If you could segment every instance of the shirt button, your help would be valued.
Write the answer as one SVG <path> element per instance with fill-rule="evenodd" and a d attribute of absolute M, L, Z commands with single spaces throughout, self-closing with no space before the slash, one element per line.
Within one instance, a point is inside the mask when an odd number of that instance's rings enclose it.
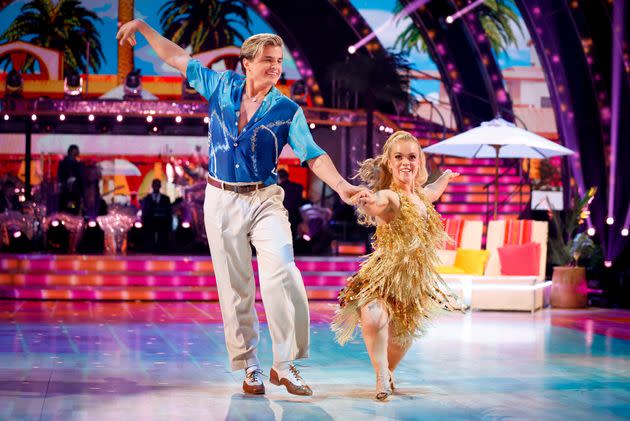
<path fill-rule="evenodd" d="M 233 146 L 236 147 L 239 145 L 236 143 L 234 143 Z"/>
<path fill-rule="evenodd" d="M 235 122 L 235 126 L 238 126 L 238 122 Z"/>
<path fill-rule="evenodd" d="M 239 164 L 236 164 L 235 167 L 238 168 L 239 168 Z"/>

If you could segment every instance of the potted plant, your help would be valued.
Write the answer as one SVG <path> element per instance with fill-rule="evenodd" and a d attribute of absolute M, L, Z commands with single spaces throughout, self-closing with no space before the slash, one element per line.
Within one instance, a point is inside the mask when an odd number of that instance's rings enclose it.
<path fill-rule="evenodd" d="M 591 187 L 583 197 L 575 196 L 572 204 L 564 215 L 554 211 L 552 219 L 554 232 L 550 234 L 548 247 L 549 253 L 549 261 L 554 265 L 552 278 L 551 299 L 551 306 L 558 308 L 584 308 L 587 304 L 587 294 L 588 290 L 585 267 L 578 265 L 594 255 L 596 247 L 591 238 L 584 232 L 578 232 L 580 227 L 589 214 L 588 207 L 596 192 L 596 187 Z"/>

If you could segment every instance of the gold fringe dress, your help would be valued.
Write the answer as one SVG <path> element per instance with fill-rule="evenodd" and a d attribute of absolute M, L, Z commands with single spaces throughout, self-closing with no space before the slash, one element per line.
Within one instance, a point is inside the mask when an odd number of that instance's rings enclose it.
<path fill-rule="evenodd" d="M 450 311 L 458 310 L 462 311 L 466 308 L 453 294 L 437 272 L 438 259 L 436 251 L 451 240 L 445 232 L 441 218 L 423 192 L 415 192 L 426 207 L 426 216 L 421 215 L 416 205 L 402 192 L 394 190 L 400 196 L 400 211 L 390 223 L 377 225 L 374 241 L 374 250 L 361 265 L 360 270 L 349 278 L 347 285 L 339 294 L 340 307 L 336 312 L 332 325 L 337 341 L 342 345 L 353 337 L 355 329 L 360 321 L 360 308 L 376 299 L 380 299 L 384 302 L 390 318 L 394 339 L 402 345 L 409 344 L 411 340 L 424 334 L 427 322 L 437 312 L 443 309 Z"/>

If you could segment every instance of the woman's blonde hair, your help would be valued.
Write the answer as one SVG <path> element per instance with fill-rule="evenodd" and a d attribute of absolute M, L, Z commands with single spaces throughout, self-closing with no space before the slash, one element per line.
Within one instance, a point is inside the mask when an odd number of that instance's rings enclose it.
<path fill-rule="evenodd" d="M 267 33 L 263 33 L 254 35 L 246 39 L 241 46 L 239 60 L 244 73 L 245 73 L 245 68 L 243 64 L 243 59 L 247 59 L 252 62 L 256 56 L 261 53 L 262 49 L 266 46 L 272 46 L 283 47 L 284 45 L 282 38 L 278 35 Z"/>
<path fill-rule="evenodd" d="M 395 144 L 402 141 L 413 142 L 417 144 L 419 149 L 418 164 L 418 171 L 415 181 L 414 186 L 416 190 L 421 189 L 428 179 L 428 172 L 426 166 L 426 158 L 416 137 L 410 133 L 405 131 L 397 131 L 390 136 L 384 144 L 382 153 L 373 158 L 367 159 L 361 163 L 356 175 L 352 178 L 359 178 L 372 192 L 390 188 L 393 181 L 393 176 L 389 166 L 392 149 Z M 359 223 L 366 225 L 371 225 L 375 224 L 375 219 L 367 216 L 359 208 Z"/>

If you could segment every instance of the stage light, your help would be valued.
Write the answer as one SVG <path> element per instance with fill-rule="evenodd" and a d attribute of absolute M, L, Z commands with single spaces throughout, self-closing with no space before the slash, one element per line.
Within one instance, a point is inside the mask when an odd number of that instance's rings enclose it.
<path fill-rule="evenodd" d="M 301 237 L 306 241 L 310 241 L 311 239 L 311 237 L 307 234 L 305 234 Z"/>
<path fill-rule="evenodd" d="M 60 253 L 67 253 L 69 248 L 70 242 L 70 235 L 69 231 L 65 227 L 63 222 L 57 219 L 53 219 L 51 223 L 46 235 L 46 249 L 53 252 Z"/>
<path fill-rule="evenodd" d="M 606 219 L 606 223 L 609 225 L 613 225 L 614 221 L 614 218 L 613 217 L 609 217 Z"/>
<path fill-rule="evenodd" d="M 315 123 L 310 123 L 309 127 L 311 128 L 309 129 L 315 129 L 316 126 Z"/>
<path fill-rule="evenodd" d="M 152 129 L 153 132 L 156 133 L 158 132 L 158 127 L 156 126 L 155 125 Z"/>
<path fill-rule="evenodd" d="M 59 120 L 61 121 L 65 121 L 66 117 L 64 114 L 60 114 L 59 116 Z"/>
<path fill-rule="evenodd" d="M 5 92 L 5 96 L 12 97 L 22 97 L 23 89 L 23 81 L 21 73 L 15 70 L 11 70 L 8 74 L 6 80 Z"/>
<path fill-rule="evenodd" d="M 592 236 L 594 236 L 596 232 L 595 228 L 593 227 L 591 227 L 587 229 L 587 235 Z"/>
<path fill-rule="evenodd" d="M 142 222 L 138 221 L 137 220 L 134 224 L 134 227 L 139 229 L 143 227 L 143 226 Z"/>
<path fill-rule="evenodd" d="M 84 231 L 78 244 L 77 251 L 82 254 L 101 254 L 104 252 L 105 238 L 105 233 L 97 223 L 96 221 L 92 219 L 88 223 L 88 227 Z"/>
<path fill-rule="evenodd" d="M 182 228 L 188 229 L 191 226 L 189 222 L 188 221 L 184 221 L 183 223 L 182 221 Z"/>
<path fill-rule="evenodd" d="M 81 95 L 82 91 L 82 86 L 83 82 L 82 78 L 79 74 L 75 72 L 71 72 L 71 73 L 67 75 L 64 79 L 64 96 L 67 98 L 75 98 Z"/>
<path fill-rule="evenodd" d="M 209 122 L 210 121 L 208 116 L 205 116 L 203 120 L 205 124 L 208 124 Z"/>
<path fill-rule="evenodd" d="M 629 229 L 626 227 L 624 227 L 621 231 L 621 235 L 625 237 L 627 237 L 629 234 Z"/>
<path fill-rule="evenodd" d="M 140 73 L 140 69 L 135 69 L 127 74 L 124 85 L 124 91 L 123 100 L 142 99 L 142 86 Z"/>
<path fill-rule="evenodd" d="M 32 250 L 32 244 L 28 237 L 22 232 L 14 227 L 6 227 L 11 237 L 8 243 L 8 247 L 7 251 L 11 253 L 30 253 Z M 14 228 L 16 231 L 11 232 Z"/>
<path fill-rule="evenodd" d="M 118 122 L 122 122 L 123 120 L 123 116 L 119 114 L 120 115 L 117 115 L 116 119 Z"/>
<path fill-rule="evenodd" d="M 379 131 L 381 131 L 381 132 L 385 130 L 385 127 L 382 125 L 379 126 Z"/>
<path fill-rule="evenodd" d="M 337 126 L 333 124 L 331 127 L 331 130 L 335 131 L 337 130 Z"/>
<path fill-rule="evenodd" d="M 612 266 L 612 262 L 610 260 L 606 260 L 604 263 L 604 266 L 608 268 L 610 268 Z"/>
<path fill-rule="evenodd" d="M 34 121 L 38 120 L 37 119 L 37 115 L 36 114 L 32 114 L 31 116 L 31 120 Z"/>
<path fill-rule="evenodd" d="M 9 115 L 7 114 L 4 115 L 4 120 L 7 121 L 9 120 Z"/>
<path fill-rule="evenodd" d="M 453 17 L 449 15 L 449 16 L 446 17 L 446 23 L 451 24 L 453 23 L 454 19 Z"/>
<path fill-rule="evenodd" d="M 356 47 L 352 45 L 348 47 L 348 53 L 353 54 L 356 52 Z"/>
<path fill-rule="evenodd" d="M 177 124 L 178 123 L 181 123 L 182 121 L 182 117 L 180 116 L 176 116 L 175 120 Z"/>
<path fill-rule="evenodd" d="M 153 117 L 150 115 L 146 117 L 146 121 L 149 123 L 151 123 L 153 121 Z"/>
<path fill-rule="evenodd" d="M 95 118 L 93 114 L 91 114 L 88 116 L 88 120 L 91 122 L 94 121 Z"/>

